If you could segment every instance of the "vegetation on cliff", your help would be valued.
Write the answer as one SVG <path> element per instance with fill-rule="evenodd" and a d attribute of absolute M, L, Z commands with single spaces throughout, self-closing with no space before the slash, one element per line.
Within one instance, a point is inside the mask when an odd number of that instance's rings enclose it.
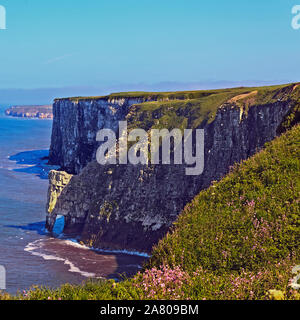
<path fill-rule="evenodd" d="M 214 90 L 166 93 L 157 94 L 143 93 L 142 96 L 147 100 L 143 103 L 134 105 L 127 117 L 130 125 L 148 130 L 154 128 L 158 129 L 165 128 L 171 129 L 176 128 L 195 128 L 204 127 L 204 125 L 213 121 L 220 106 L 227 105 L 240 108 L 241 116 L 247 115 L 249 108 L 255 106 L 261 106 L 286 101 L 292 105 L 290 114 L 286 121 L 286 127 L 299 121 L 299 112 L 300 88 L 299 84 L 290 84 L 286 85 L 246 88 L 238 88 Z M 120 94 L 108 96 L 116 98 Z M 146 101 L 152 99 L 157 101 Z"/>
<path fill-rule="evenodd" d="M 144 271 L 133 278 L 117 283 L 113 281 L 89 281 L 79 286 L 65 285 L 58 289 L 34 288 L 13 299 L 300 299 L 300 293 L 291 287 L 291 279 L 295 276 L 292 272 L 293 267 L 300 264 L 300 208 L 299 204 L 300 186 L 300 124 L 296 126 L 265 146 L 267 147 L 251 158 L 234 166 L 229 174 L 218 183 L 213 183 L 207 190 L 203 190 L 191 203 L 187 205 L 170 231 L 153 250 L 153 254 Z M 1 299 L 11 299 L 9 295 L 3 295 Z M 298 116 L 296 111 L 293 119 Z"/>
<path fill-rule="evenodd" d="M 80 101 L 104 99 L 109 100 L 127 98 L 142 98 L 146 100 L 144 101 L 151 100 L 163 101 L 168 100 L 179 100 L 196 99 L 215 94 L 228 92 L 227 93 L 241 94 L 257 90 L 263 94 L 267 92 L 271 92 L 279 89 L 283 89 L 292 86 L 297 85 L 297 82 L 292 84 L 276 85 L 272 86 L 256 87 L 242 87 L 222 89 L 202 90 L 183 91 L 167 92 L 145 92 L 141 91 L 133 92 L 125 92 L 113 93 L 108 95 L 98 96 L 82 97 L 82 96 L 63 98 L 58 98 L 54 100 L 67 100 L 76 102 Z"/>
<path fill-rule="evenodd" d="M 256 271 L 289 258 L 300 259 L 300 208 L 299 204 L 300 186 L 300 127 L 298 126 L 286 134 L 267 144 L 267 148 L 241 164 L 236 165 L 226 177 L 206 190 L 202 191 L 183 211 L 176 222 L 172 231 L 154 248 L 150 266 L 165 265 L 175 266 L 179 265 L 187 271 L 194 271 L 199 265 L 206 270 L 215 271 L 219 273 L 228 272 L 234 270 L 239 272 L 243 270 Z"/>
<path fill-rule="evenodd" d="M 134 105 L 127 116 L 127 120 L 135 127 L 146 129 L 155 128 L 195 128 L 201 126 L 202 123 L 212 122 L 219 107 L 226 103 L 237 106 L 241 109 L 241 116 L 245 111 L 246 115 L 251 106 L 265 105 L 285 101 L 297 106 L 300 98 L 300 83 L 289 84 L 260 87 L 244 87 L 223 89 L 169 92 L 127 92 L 115 93 L 105 96 L 83 97 L 75 97 L 56 99 L 56 101 L 61 100 L 76 102 L 96 100 L 102 99 L 110 101 L 129 98 L 136 99 L 142 99 L 144 102 Z"/>
<path fill-rule="evenodd" d="M 128 123 L 129 129 L 140 128 L 147 130 L 166 128 L 170 130 L 174 128 L 186 129 L 203 128 L 207 124 L 213 122 L 219 108 L 227 105 L 233 108 L 240 108 L 240 117 L 247 116 L 249 109 L 254 106 L 263 106 L 272 104 L 278 102 L 287 102 L 292 106 L 289 114 L 286 118 L 279 131 L 282 132 L 288 127 L 296 123 L 299 119 L 300 83 L 291 83 L 293 84 L 259 87 L 245 87 L 211 90 L 184 91 L 172 92 L 125 92 L 115 93 L 105 96 L 83 97 L 75 97 L 56 99 L 56 101 L 63 100 L 77 103 L 103 99 L 112 102 L 119 99 L 141 99 L 143 102 L 132 105 L 126 117 Z"/>

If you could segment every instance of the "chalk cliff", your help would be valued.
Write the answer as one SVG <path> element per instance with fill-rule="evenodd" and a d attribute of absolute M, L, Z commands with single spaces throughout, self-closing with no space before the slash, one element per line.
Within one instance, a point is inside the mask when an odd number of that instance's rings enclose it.
<path fill-rule="evenodd" d="M 297 85 L 254 89 L 243 88 L 189 93 L 161 97 L 150 95 L 138 97 L 124 97 L 116 99 L 109 97 L 98 99 L 93 98 L 76 101 L 68 99 L 57 100 L 54 105 L 54 120 L 50 158 L 52 163 L 60 165 L 65 171 L 54 171 L 49 174 L 50 182 L 46 226 L 51 232 L 57 215 L 65 215 L 65 233 L 75 234 L 86 244 L 99 248 L 126 249 L 150 252 L 152 245 L 163 237 L 185 205 L 192 200 L 199 191 L 209 186 L 214 180 L 218 180 L 225 175 L 233 164 L 249 157 L 284 129 L 284 125 L 294 120 L 298 103 L 299 89 Z M 102 128 L 118 129 L 118 121 L 126 119 L 131 127 L 140 127 L 145 129 L 166 127 L 191 128 L 203 128 L 205 133 L 205 165 L 203 174 L 199 176 L 185 176 L 185 166 L 177 165 L 150 165 L 146 166 L 120 165 L 111 165 L 101 166 L 94 160 L 97 147 L 95 140 L 97 131 Z"/>
<path fill-rule="evenodd" d="M 68 172 L 77 174 L 83 168 L 91 161 L 95 158 L 96 152 L 98 145 L 96 138 L 97 131 L 103 128 L 110 128 L 117 131 L 118 127 L 118 121 L 124 120 L 129 110 L 130 106 L 144 102 L 148 98 L 139 97 L 135 98 L 125 97 L 105 97 L 97 99 L 79 99 L 74 98 L 70 99 L 58 99 L 54 102 L 53 109 L 54 117 L 49 159 L 51 164 L 60 165 L 62 169 Z"/>

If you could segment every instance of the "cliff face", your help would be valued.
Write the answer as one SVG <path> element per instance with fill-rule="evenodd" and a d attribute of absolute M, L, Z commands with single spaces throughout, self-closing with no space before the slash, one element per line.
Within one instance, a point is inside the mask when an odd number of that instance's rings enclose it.
<path fill-rule="evenodd" d="M 194 198 L 199 191 L 209 186 L 213 180 L 218 180 L 228 172 L 231 165 L 251 156 L 267 142 L 274 138 L 293 105 L 289 99 L 276 98 L 275 102 L 252 106 L 246 110 L 237 105 L 237 100 L 231 100 L 218 107 L 213 121 L 203 120 L 199 126 L 205 130 L 205 165 L 203 174 L 199 176 L 185 176 L 185 166 L 177 165 L 136 166 L 130 165 L 110 165 L 102 166 L 93 160 L 85 166 L 95 155 L 95 142 L 96 128 L 109 127 L 117 130 L 117 121 L 123 118 L 132 119 L 131 107 L 137 100 L 121 100 L 117 102 L 87 101 L 77 104 L 66 101 L 57 101 L 54 106 L 54 117 L 53 137 L 51 149 L 52 160 L 73 172 L 78 172 L 83 167 L 79 175 L 67 176 L 68 184 L 56 183 L 65 177 L 65 172 L 51 172 L 50 177 L 49 206 L 47 214 L 47 229 L 52 230 L 57 215 L 65 215 L 65 233 L 76 233 L 84 243 L 98 248 L 129 249 L 149 252 L 153 244 L 163 237 L 185 205 Z M 164 116 L 155 112 L 150 117 L 160 120 Z M 145 120 L 141 114 L 134 120 Z M 193 121 L 188 116 L 188 121 Z M 52 192 L 55 196 L 51 197 Z"/>
<path fill-rule="evenodd" d="M 85 100 L 78 100 L 64 99 L 56 100 L 53 106 L 53 111 L 54 117 L 49 159 L 49 163 L 61 166 L 62 169 L 70 173 L 77 174 L 93 159 L 95 159 L 96 152 L 98 145 L 96 138 L 97 131 L 103 128 L 110 128 L 117 131 L 118 127 L 118 121 L 124 120 L 131 105 L 140 103 L 145 101 L 145 98 L 121 98 L 116 99 L 104 98 Z"/>

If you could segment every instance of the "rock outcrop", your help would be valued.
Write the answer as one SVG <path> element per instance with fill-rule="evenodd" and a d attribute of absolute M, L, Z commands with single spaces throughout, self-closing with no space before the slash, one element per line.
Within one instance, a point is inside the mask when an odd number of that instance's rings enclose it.
<path fill-rule="evenodd" d="M 49 173 L 49 184 L 47 200 L 47 208 L 46 227 L 47 227 L 54 224 L 52 212 L 55 207 L 57 200 L 65 186 L 68 185 L 72 177 L 73 176 L 63 171 L 59 171 L 51 170 Z"/>
<path fill-rule="evenodd" d="M 205 129 L 205 165 L 203 174 L 199 176 L 186 176 L 184 165 L 137 165 L 100 165 L 94 160 L 96 150 L 95 137 L 98 129 L 110 127 L 117 131 L 117 122 L 130 116 L 131 105 L 141 102 L 143 99 L 122 99 L 114 101 L 94 100 L 85 100 L 78 103 L 67 100 L 57 100 L 54 105 L 54 123 L 51 150 L 51 158 L 54 163 L 60 165 L 69 172 L 80 174 L 72 176 L 59 171 L 50 173 L 49 206 L 47 214 L 47 227 L 51 232 L 57 215 L 65 215 L 65 233 L 74 233 L 86 244 L 99 248 L 126 249 L 150 252 L 152 245 L 163 237 L 185 205 L 200 191 L 210 185 L 212 181 L 221 179 L 233 164 L 251 156 L 276 136 L 282 124 L 295 105 L 290 99 L 277 98 L 275 102 L 263 104 L 257 104 L 245 109 L 232 100 L 222 104 L 217 110 L 214 121 L 203 120 L 198 127 Z"/>

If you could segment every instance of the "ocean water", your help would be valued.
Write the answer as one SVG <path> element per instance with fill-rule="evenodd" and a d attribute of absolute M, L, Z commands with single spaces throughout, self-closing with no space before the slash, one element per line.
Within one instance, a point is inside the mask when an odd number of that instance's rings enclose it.
<path fill-rule="evenodd" d="M 121 273 L 134 274 L 140 267 L 145 259 L 143 256 L 121 253 L 95 251 L 82 246 L 71 239 L 66 239 L 61 232 L 63 228 L 63 218 L 58 219 L 55 226 L 56 238 L 50 235 L 44 230 L 45 218 L 45 212 L 48 184 L 47 176 L 50 168 L 43 158 L 47 156 L 50 143 L 52 121 L 15 118 L 4 116 L 4 110 L 9 106 L 0 106 L 0 264 L 6 268 L 6 291 L 13 294 L 29 289 L 33 285 L 45 286 L 54 288 L 64 283 L 80 283 L 88 278 L 113 278 L 118 279 Z"/>

